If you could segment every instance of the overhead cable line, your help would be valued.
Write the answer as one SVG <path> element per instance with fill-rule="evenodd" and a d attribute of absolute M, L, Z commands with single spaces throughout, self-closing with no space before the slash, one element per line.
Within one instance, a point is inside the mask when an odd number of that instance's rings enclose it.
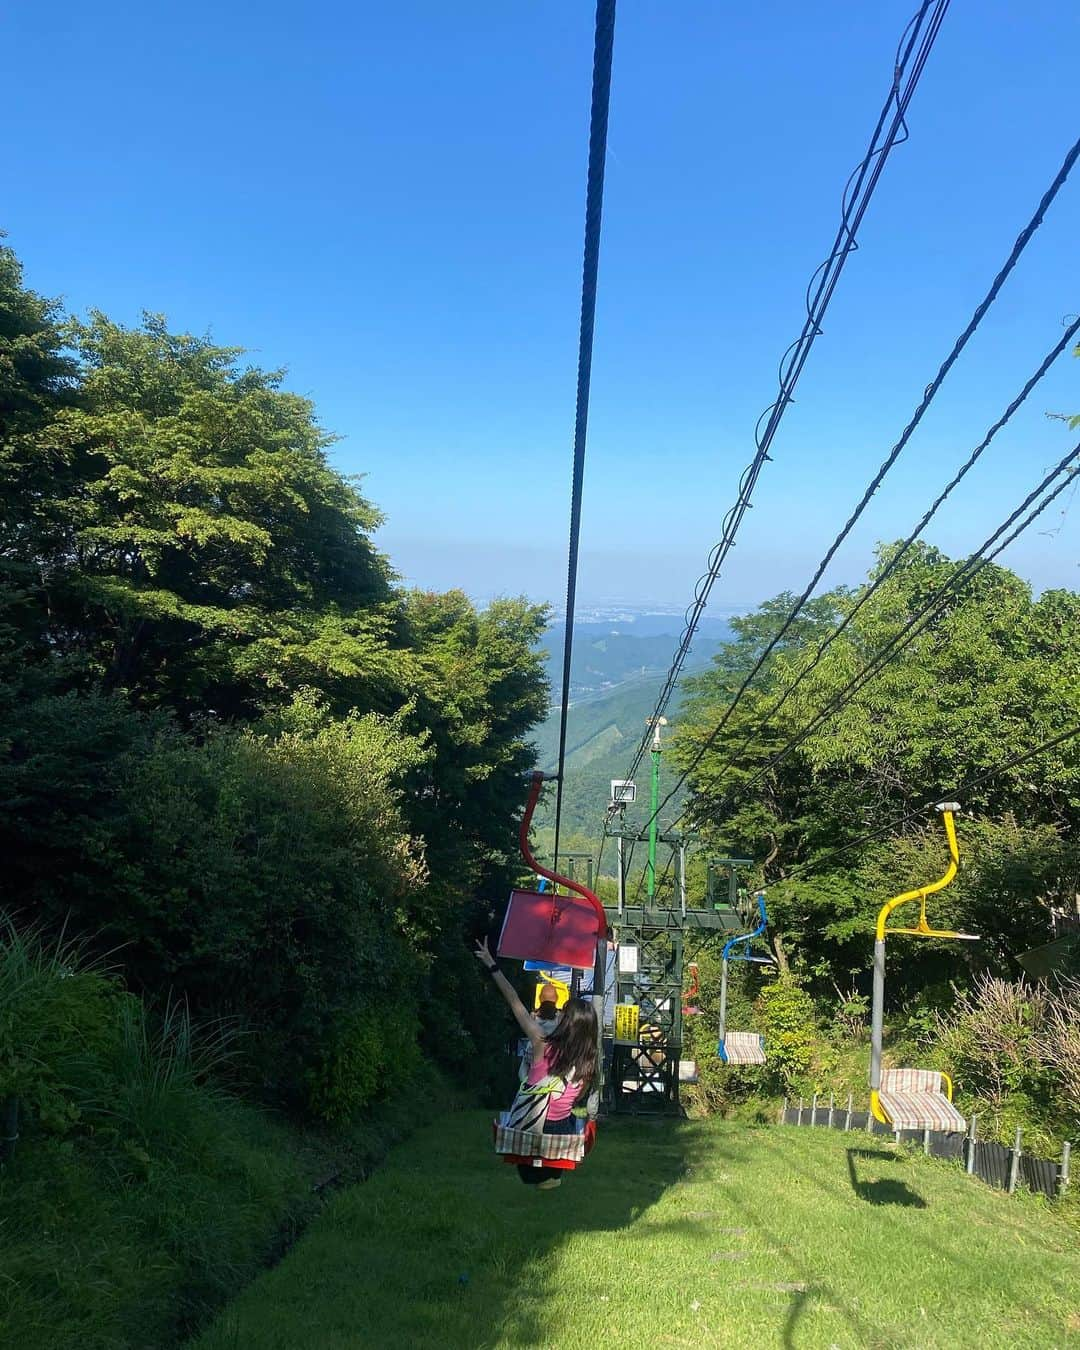
<path fill-rule="evenodd" d="M 826 551 L 809 582 L 778 629 L 763 650 L 716 727 L 654 814 L 659 816 L 727 723 L 740 699 L 769 656 L 791 628 L 841 545 L 853 528 L 915 431 L 952 367 L 981 323 L 1042 221 L 1080 155 L 1080 139 L 1071 147 L 1053 180 L 1044 193 L 1033 215 L 1016 240 L 1008 257 L 932 381 L 927 387 L 911 419 L 877 471 L 851 514 Z"/>
<path fill-rule="evenodd" d="M 807 316 L 801 333 L 783 355 L 778 371 L 778 396 L 759 418 L 755 433 L 755 453 L 740 479 L 737 499 L 724 518 L 721 538 L 710 553 L 707 569 L 696 585 L 694 599 L 687 612 L 685 627 L 653 712 L 653 720 L 662 715 L 672 695 L 712 589 L 747 511 L 761 470 L 770 457 L 769 451 L 816 338 L 822 334 L 822 322 L 849 255 L 858 250 L 857 233 L 892 149 L 908 138 L 905 115 L 951 0 L 924 0 L 903 34 L 897 52 L 891 85 L 882 107 L 866 153 L 849 178 L 842 197 L 841 218 L 830 253 L 811 278 L 806 295 Z M 648 747 L 651 734 L 645 733 L 625 777 L 632 780 Z"/>
<path fill-rule="evenodd" d="M 942 585 L 889 642 L 879 649 L 863 669 L 854 676 L 816 713 L 812 719 L 739 788 L 739 795 L 746 793 L 789 756 L 817 730 L 909 647 L 945 608 L 949 601 L 973 580 L 976 575 L 1024 532 L 1071 483 L 1077 471 L 1074 466 L 1080 458 L 1079 443 L 1051 469 L 1024 500 L 971 556 L 956 567 Z M 1021 522 L 1020 517 L 1058 477 L 1062 480 L 1036 504 Z M 689 772 L 699 762 L 715 735 L 714 731 L 695 756 Z"/>
<path fill-rule="evenodd" d="M 583 481 L 590 390 L 610 94 L 616 0 L 597 0 L 596 12 L 581 304 L 566 603 L 558 750 L 553 856 L 553 870 L 558 869 L 576 596 Z"/>
<path fill-rule="evenodd" d="M 1038 368 L 935 499 L 912 531 L 902 542 L 872 583 L 861 590 L 837 627 L 822 640 L 809 661 L 775 701 L 761 716 L 717 772 L 721 776 L 732 768 L 753 740 L 780 710 L 818 665 L 826 652 L 848 627 L 865 604 L 895 572 L 913 544 L 921 535 L 929 522 L 985 451 L 999 431 L 1005 426 L 1060 355 L 1067 349 L 1080 329 L 1080 316 L 1070 323 L 1059 340 L 1043 359 Z M 713 739 L 720 733 L 774 646 L 775 641 L 766 650 L 739 687 L 714 734 Z"/>
<path fill-rule="evenodd" d="M 853 849 L 895 833 L 899 829 L 933 810 L 936 804 L 946 798 L 965 799 L 979 786 L 1064 744 L 1080 735 L 1080 722 L 1041 744 L 1012 756 L 992 766 L 980 774 L 933 798 L 923 806 L 912 810 L 885 825 L 863 834 L 811 860 L 796 865 L 782 880 L 787 882 L 814 870 Z"/>

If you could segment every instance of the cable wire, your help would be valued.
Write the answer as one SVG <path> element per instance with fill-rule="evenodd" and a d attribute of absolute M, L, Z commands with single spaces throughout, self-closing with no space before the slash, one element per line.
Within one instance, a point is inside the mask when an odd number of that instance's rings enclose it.
<path fill-rule="evenodd" d="M 848 519 L 827 549 L 812 578 L 773 637 L 766 646 L 712 735 L 704 744 L 650 819 L 664 809 L 730 718 L 739 700 L 768 657 L 788 632 L 834 557 L 910 439 L 955 362 L 977 329 L 1042 222 L 1047 211 L 1067 179 L 1080 154 L 1080 138 L 1070 148 L 1053 180 L 1044 193 L 1033 215 L 1016 240 L 1009 255 L 931 382 L 926 388 L 918 406 L 901 435 L 880 466 Z"/>
<path fill-rule="evenodd" d="M 558 870 L 576 594 L 584 465 L 589 405 L 610 94 L 616 0 L 597 0 L 596 12 L 581 304 L 566 603 L 553 853 L 553 870 Z"/>
<path fill-rule="evenodd" d="M 924 0 L 905 30 L 898 49 L 890 89 L 881 110 L 867 152 L 849 178 L 842 199 L 841 220 L 829 255 L 814 273 L 807 289 L 807 317 L 800 335 L 782 357 L 778 373 L 779 388 L 776 400 L 763 412 L 755 429 L 755 453 L 740 479 L 737 499 L 725 517 L 721 538 L 710 553 L 707 570 L 697 584 L 681 638 L 652 716 L 661 717 L 672 695 L 712 589 L 747 511 L 761 470 L 770 457 L 768 453 L 816 339 L 823 332 L 821 325 L 849 255 L 858 250 L 857 233 L 892 149 L 908 138 L 905 115 L 949 5 L 949 0 Z M 650 737 L 646 732 L 624 777 L 632 780 L 647 749 Z"/>
<path fill-rule="evenodd" d="M 811 720 L 739 788 L 739 795 L 744 795 L 790 755 L 826 721 L 852 701 L 855 696 L 915 641 L 954 596 L 1035 521 L 1038 517 L 1071 483 L 1077 471 L 1071 467 L 1080 457 L 1080 443 L 1051 470 L 983 544 L 966 560 L 958 565 L 942 585 L 890 641 L 877 651 L 865 667 L 848 681 L 814 716 Z M 1019 519 L 1054 480 L 1060 477 L 1061 482 L 1030 510 L 1026 518 L 1017 525 Z M 697 764 L 714 736 L 715 731 L 693 760 Z M 677 820 L 683 819 L 688 809 Z M 1000 537 L 1011 529 L 1005 538 Z"/>
<path fill-rule="evenodd" d="M 719 777 L 733 767 L 747 748 L 819 664 L 827 650 L 848 627 L 865 604 L 895 572 L 913 544 L 921 535 L 929 522 L 985 451 L 999 431 L 1004 427 L 1080 330 L 1080 316 L 1065 329 L 1061 338 L 1047 354 L 1027 382 L 953 476 L 870 585 L 862 589 L 851 607 L 836 628 L 822 640 L 810 660 L 746 735 L 717 772 Z M 776 643 L 772 643 L 766 650 L 740 685 L 715 732 L 713 739 L 721 732 Z"/>

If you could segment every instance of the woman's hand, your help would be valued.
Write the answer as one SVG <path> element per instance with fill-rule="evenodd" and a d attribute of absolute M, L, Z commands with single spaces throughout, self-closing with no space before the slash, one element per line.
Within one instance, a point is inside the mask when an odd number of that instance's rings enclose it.
<path fill-rule="evenodd" d="M 481 963 L 483 965 L 489 969 L 493 969 L 497 964 L 490 950 L 487 936 L 477 942 L 474 954 Z"/>

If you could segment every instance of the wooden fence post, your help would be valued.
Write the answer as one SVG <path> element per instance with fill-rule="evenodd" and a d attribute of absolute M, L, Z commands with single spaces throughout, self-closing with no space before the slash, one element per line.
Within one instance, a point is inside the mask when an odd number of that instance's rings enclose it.
<path fill-rule="evenodd" d="M 977 1136 L 977 1115 L 973 1113 L 971 1117 L 967 1142 L 966 1172 L 970 1175 L 974 1174 L 975 1162 L 975 1147 Z"/>
<path fill-rule="evenodd" d="M 1062 1161 L 1059 1167 L 1058 1176 L 1058 1192 L 1059 1196 L 1064 1195 L 1069 1183 L 1069 1173 L 1071 1146 L 1071 1142 L 1067 1141 L 1063 1144 L 1062 1155 Z"/>
<path fill-rule="evenodd" d="M 1013 1194 L 1016 1189 L 1021 1154 L 1022 1136 L 1022 1129 L 1017 1126 L 1014 1145 L 1011 1155 L 1007 1190 L 1009 1194 Z"/>

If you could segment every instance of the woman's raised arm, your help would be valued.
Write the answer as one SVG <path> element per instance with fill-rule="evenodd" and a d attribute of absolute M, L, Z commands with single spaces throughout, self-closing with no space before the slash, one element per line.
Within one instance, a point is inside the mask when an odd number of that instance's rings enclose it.
<path fill-rule="evenodd" d="M 533 1047 L 534 1054 L 543 1049 L 544 1037 L 534 1018 L 530 1015 L 510 983 L 499 970 L 486 938 L 478 942 L 474 953 L 492 979 L 510 1008 L 522 1032 L 530 1041 Z"/>

